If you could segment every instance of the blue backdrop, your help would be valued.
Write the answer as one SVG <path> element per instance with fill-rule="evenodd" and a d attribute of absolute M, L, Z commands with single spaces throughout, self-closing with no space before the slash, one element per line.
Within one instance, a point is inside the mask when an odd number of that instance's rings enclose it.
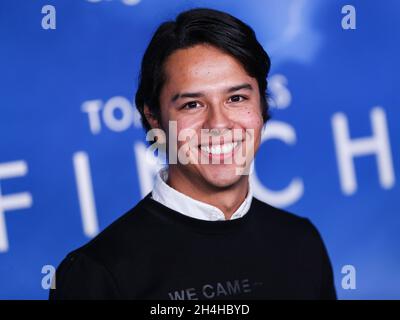
<path fill-rule="evenodd" d="M 396 178 L 400 173 L 400 100 L 398 83 L 400 44 L 398 13 L 400 9 L 399 1 L 281 0 L 274 1 L 238 0 L 63 0 L 1 0 L 0 9 L 0 298 L 45 299 L 48 295 L 48 277 L 67 252 L 83 244 L 133 206 L 151 189 L 155 166 L 144 159 L 144 135 L 134 103 L 140 60 L 151 35 L 163 20 L 174 18 L 180 10 L 203 6 L 224 10 L 242 19 L 254 28 L 259 40 L 271 57 L 270 93 L 272 98 L 272 120 L 267 126 L 252 178 L 256 195 L 260 199 L 311 219 L 320 230 L 332 259 L 338 296 L 343 299 L 400 298 L 400 188 Z M 50 20 L 54 12 L 56 20 Z"/>

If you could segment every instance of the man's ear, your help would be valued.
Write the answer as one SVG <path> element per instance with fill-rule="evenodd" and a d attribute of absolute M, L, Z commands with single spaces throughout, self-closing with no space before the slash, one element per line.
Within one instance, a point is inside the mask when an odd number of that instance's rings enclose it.
<path fill-rule="evenodd" d="M 157 118 L 151 111 L 149 107 L 145 104 L 143 109 L 144 115 L 149 124 L 150 124 L 151 128 L 160 128 L 160 126 L 159 122 Z"/>

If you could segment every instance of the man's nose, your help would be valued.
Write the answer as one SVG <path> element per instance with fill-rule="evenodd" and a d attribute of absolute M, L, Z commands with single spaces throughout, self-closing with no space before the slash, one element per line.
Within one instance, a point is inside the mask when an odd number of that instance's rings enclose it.
<path fill-rule="evenodd" d="M 232 120 L 228 110 L 222 105 L 212 105 L 208 110 L 207 117 L 205 123 L 203 124 L 203 128 L 208 130 L 208 143 L 213 144 L 221 144 L 228 141 L 232 141 L 232 137 L 230 137 L 234 124 Z"/>
<path fill-rule="evenodd" d="M 228 110 L 223 107 L 225 106 L 219 105 L 212 105 L 208 110 L 206 121 L 205 120 L 204 127 L 207 129 L 219 129 L 223 131 L 223 129 L 232 129 L 233 125 L 230 115 Z"/>

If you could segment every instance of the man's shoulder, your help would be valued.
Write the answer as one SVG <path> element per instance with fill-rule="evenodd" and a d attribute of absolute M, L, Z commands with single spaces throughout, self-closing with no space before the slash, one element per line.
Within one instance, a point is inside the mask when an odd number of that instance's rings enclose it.
<path fill-rule="evenodd" d="M 317 295 L 318 299 L 336 299 L 336 294 L 333 282 L 333 275 L 332 268 L 328 253 L 321 235 L 315 225 L 307 218 L 273 206 L 269 204 L 254 198 L 255 215 L 257 218 L 257 225 L 259 229 L 265 230 L 265 235 L 275 248 L 279 248 L 280 255 L 293 258 L 290 267 L 293 267 L 293 274 L 299 275 L 303 281 L 306 281 L 308 285 L 312 283 L 316 284 Z"/>
<path fill-rule="evenodd" d="M 301 252 L 303 261 L 314 261 L 317 267 L 321 261 L 326 255 L 326 249 L 320 233 L 316 226 L 307 218 L 273 206 L 256 199 L 254 204 L 257 220 L 257 226 L 258 230 L 263 230 L 265 236 L 269 241 L 273 241 L 276 246 L 280 246 L 284 250 L 288 252 Z"/>
<path fill-rule="evenodd" d="M 253 206 L 254 210 L 258 213 L 258 217 L 273 221 L 278 223 L 295 224 L 301 224 L 308 219 L 297 214 L 291 212 L 284 209 L 279 208 L 261 200 L 253 196 Z"/>
<path fill-rule="evenodd" d="M 299 234 L 313 234 L 318 233 L 316 228 L 311 221 L 307 218 L 283 209 L 274 206 L 263 201 L 253 197 L 253 207 L 256 213 L 256 216 L 258 220 L 257 223 L 263 224 L 274 230 L 287 233 L 292 235 Z"/>
<path fill-rule="evenodd" d="M 123 254 L 124 251 L 132 249 L 141 243 L 146 242 L 146 238 L 151 234 L 151 228 L 155 225 L 151 219 L 152 216 L 148 214 L 143 205 L 149 196 L 147 196 L 142 199 L 133 207 L 123 214 L 87 243 L 80 247 L 70 252 L 67 257 L 85 256 L 102 263 L 106 260 L 112 260 L 113 255 L 114 256 Z"/>

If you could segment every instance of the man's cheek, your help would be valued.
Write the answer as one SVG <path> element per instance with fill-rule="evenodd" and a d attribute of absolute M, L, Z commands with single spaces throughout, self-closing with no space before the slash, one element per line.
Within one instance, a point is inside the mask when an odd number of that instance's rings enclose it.
<path fill-rule="evenodd" d="M 177 144 L 177 150 L 178 162 L 181 164 L 186 164 L 193 163 L 197 157 L 199 138 L 196 130 L 191 127 L 187 127 L 181 126 L 177 128 L 177 139 L 175 140 Z"/>

